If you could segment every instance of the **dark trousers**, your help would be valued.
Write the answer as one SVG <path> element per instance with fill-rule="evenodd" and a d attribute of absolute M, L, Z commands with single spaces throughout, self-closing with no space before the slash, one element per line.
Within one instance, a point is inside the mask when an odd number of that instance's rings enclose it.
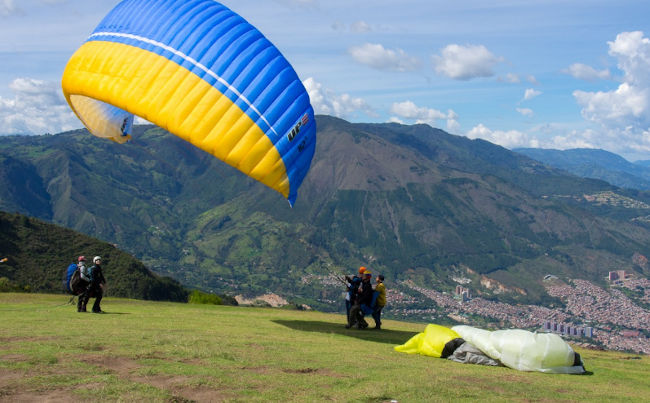
<path fill-rule="evenodd" d="M 350 312 L 352 305 L 350 301 L 349 300 L 345 300 L 346 310 L 348 324 L 350 320 Z"/>
<path fill-rule="evenodd" d="M 383 307 L 376 306 L 372 314 L 373 320 L 374 318 L 376 328 L 380 328 L 381 324 L 381 312 L 383 308 Z"/>
<path fill-rule="evenodd" d="M 101 312 L 100 303 L 102 299 L 103 295 L 103 289 L 99 288 L 94 292 L 95 299 L 92 310 L 94 312 Z"/>
<path fill-rule="evenodd" d="M 77 306 L 78 312 L 85 312 L 86 310 L 86 305 L 88 300 L 87 295 L 87 291 L 84 291 L 84 292 L 78 295 L 78 299 Z"/>
<path fill-rule="evenodd" d="M 94 296 L 95 300 L 92 309 L 93 312 L 100 312 L 101 310 L 100 303 L 102 299 L 103 295 L 103 288 L 99 287 L 89 287 L 84 293 L 80 294 L 77 307 L 79 312 L 85 312 L 87 304 L 90 298 Z"/>
<path fill-rule="evenodd" d="M 349 327 L 352 327 L 356 325 L 359 329 L 364 329 L 368 327 L 368 325 L 364 318 L 364 315 L 360 304 L 356 304 L 351 307 L 348 324 Z"/>

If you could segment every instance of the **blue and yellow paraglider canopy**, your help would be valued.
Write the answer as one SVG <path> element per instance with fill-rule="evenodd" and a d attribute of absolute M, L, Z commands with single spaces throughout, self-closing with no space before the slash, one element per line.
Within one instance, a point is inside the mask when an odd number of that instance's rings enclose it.
<path fill-rule="evenodd" d="M 278 49 L 255 28 L 234 12 L 214 0 L 124 0 L 110 12 L 68 62 L 62 78 L 63 92 L 70 106 L 92 134 L 122 143 L 129 139 L 134 115 L 144 118 L 193 144 L 279 192 L 293 205 L 300 185 L 309 169 L 316 145 L 316 125 L 308 94 L 294 70 Z"/>

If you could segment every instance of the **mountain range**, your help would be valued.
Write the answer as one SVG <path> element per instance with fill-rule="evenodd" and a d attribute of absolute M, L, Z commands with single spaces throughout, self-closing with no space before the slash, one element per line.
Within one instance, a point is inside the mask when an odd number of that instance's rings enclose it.
<path fill-rule="evenodd" d="M 314 161 L 292 209 L 280 195 L 162 129 L 152 126 L 136 126 L 132 142 L 122 145 L 94 137 L 84 130 L 34 137 L 12 136 L 0 140 L 0 209 L 40 218 L 115 244 L 137 257 L 156 273 L 172 277 L 186 285 L 208 291 L 257 295 L 268 291 L 327 310 L 331 301 L 340 298 L 342 288 L 323 285 L 322 278 L 368 266 L 394 283 L 408 280 L 432 288 L 451 291 L 462 277 L 482 296 L 539 303 L 548 298 L 541 283 L 545 274 L 602 282 L 608 271 L 622 269 L 648 276 L 650 270 L 643 260 L 634 257 L 650 255 L 650 194 L 641 190 L 620 188 L 602 180 L 582 178 L 479 139 L 472 140 L 424 125 L 356 124 L 328 116 L 317 116 L 318 142 Z"/>
<path fill-rule="evenodd" d="M 643 190 L 650 190 L 650 161 L 639 161 L 631 162 L 616 154 L 601 149 L 575 149 L 563 150 L 528 148 L 519 148 L 512 150 L 551 166 L 564 170 L 581 177 L 598 179 L 603 180 L 619 187 Z"/>

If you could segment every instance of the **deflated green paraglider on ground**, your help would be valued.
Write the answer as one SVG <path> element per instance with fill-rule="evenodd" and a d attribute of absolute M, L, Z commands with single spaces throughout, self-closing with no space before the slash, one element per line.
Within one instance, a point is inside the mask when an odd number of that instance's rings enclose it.
<path fill-rule="evenodd" d="M 585 370 L 581 357 L 558 334 L 546 333 L 540 334 L 521 329 L 514 329 L 490 331 L 464 325 L 449 328 L 439 325 L 431 324 L 426 327 L 424 332 L 418 334 L 400 346 L 395 347 L 395 351 L 450 359 L 459 362 L 496 366 L 501 365 L 522 371 L 535 371 L 547 373 L 568 374 L 584 374 Z"/>

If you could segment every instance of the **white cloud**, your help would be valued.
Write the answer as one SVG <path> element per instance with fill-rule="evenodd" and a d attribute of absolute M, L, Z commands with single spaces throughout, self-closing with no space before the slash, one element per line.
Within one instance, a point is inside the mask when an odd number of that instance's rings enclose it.
<path fill-rule="evenodd" d="M 317 6 L 316 1 L 317 0 L 273 0 L 278 3 L 284 4 L 290 7 L 312 7 Z"/>
<path fill-rule="evenodd" d="M 529 100 L 538 96 L 542 94 L 542 92 L 534 89 L 526 89 L 524 95 L 524 100 Z"/>
<path fill-rule="evenodd" d="M 528 82 L 534 85 L 539 85 L 539 83 L 536 78 L 532 75 L 528 75 L 526 79 Z"/>
<path fill-rule="evenodd" d="M 364 21 L 358 21 L 351 24 L 350 29 L 352 32 L 359 33 L 369 32 L 372 30 L 370 25 L 368 24 Z"/>
<path fill-rule="evenodd" d="M 447 130 L 452 131 L 457 131 L 460 126 L 457 120 L 458 116 L 452 109 L 445 113 L 435 109 L 423 107 L 419 107 L 411 101 L 405 101 L 398 103 L 393 103 L 389 112 L 398 116 L 396 117 L 392 117 L 390 121 L 396 121 L 401 123 L 401 118 L 415 121 L 415 123 L 423 123 L 435 126 L 437 120 L 446 119 Z"/>
<path fill-rule="evenodd" d="M 495 131 L 491 130 L 482 124 L 479 124 L 466 133 L 466 136 L 471 139 L 479 138 L 502 146 L 506 148 L 527 147 L 538 147 L 539 143 L 534 139 L 530 139 L 528 135 L 522 132 L 516 130 L 502 131 L 497 130 Z"/>
<path fill-rule="evenodd" d="M 325 114 L 343 118 L 347 118 L 354 115 L 358 112 L 362 112 L 369 116 L 375 116 L 375 114 L 370 106 L 361 98 L 355 98 L 347 94 L 338 95 L 328 89 L 323 88 L 323 86 L 310 77 L 303 81 L 303 83 L 309 95 L 312 106 L 317 114 Z"/>
<path fill-rule="evenodd" d="M 640 149 L 650 151 L 647 136 L 650 125 L 650 40 L 644 37 L 641 31 L 619 33 L 615 41 L 609 42 L 609 54 L 617 59 L 618 68 L 624 73 L 623 81 L 615 90 L 609 91 L 588 92 L 579 90 L 572 92 L 576 101 L 582 108 L 582 116 L 586 119 L 600 125 L 605 136 L 620 151 L 622 147 Z"/>
<path fill-rule="evenodd" d="M 419 68 L 420 63 L 418 59 L 410 56 L 400 49 L 386 49 L 380 44 L 376 44 L 366 43 L 366 44 L 349 48 L 348 53 L 358 62 L 380 70 L 386 70 L 403 72 L 406 71 L 411 71 Z"/>
<path fill-rule="evenodd" d="M 441 54 L 432 56 L 432 58 L 436 72 L 456 80 L 467 80 L 479 77 L 489 77 L 494 75 L 492 68 L 497 64 L 502 61 L 502 58 L 495 56 L 484 45 L 471 45 L 463 46 L 455 44 L 450 44 L 441 50 Z"/>
<path fill-rule="evenodd" d="M 627 123 L 632 123 L 631 120 L 646 119 L 648 112 L 648 88 L 641 88 L 633 86 L 627 83 L 622 83 L 615 91 L 603 92 L 594 92 L 574 91 L 573 94 L 579 104 L 583 107 L 582 114 L 586 119 L 608 125 L 623 126 Z"/>
<path fill-rule="evenodd" d="M 531 117 L 535 114 L 534 113 L 532 109 L 526 108 L 516 108 L 516 111 L 524 116 Z"/>
<path fill-rule="evenodd" d="M 80 128 L 82 124 L 75 116 L 65 101 L 58 83 L 48 82 L 27 78 L 16 78 L 9 87 L 15 95 L 13 99 L 9 99 L 0 97 L 0 135 L 15 134 L 36 134 L 53 133 Z"/>
<path fill-rule="evenodd" d="M 602 148 L 602 146 L 596 146 L 593 140 L 599 136 L 591 130 L 587 130 L 582 132 L 577 131 L 573 131 L 566 135 L 558 135 L 553 137 L 543 145 L 543 148 L 548 148 L 564 150 L 579 148 Z"/>
<path fill-rule="evenodd" d="M 13 0 L 0 0 L 0 16 L 8 16 L 12 14 L 17 11 L 17 10 L 14 4 Z"/>
<path fill-rule="evenodd" d="M 499 80 L 504 82 L 516 84 L 516 83 L 520 83 L 520 78 L 517 74 L 511 73 L 507 73 L 505 77 L 500 77 Z"/>
<path fill-rule="evenodd" d="M 609 54 L 618 59 L 618 66 L 625 74 L 623 81 L 635 86 L 640 86 L 645 88 L 650 87 L 650 39 L 643 37 L 644 33 L 639 30 L 634 32 L 624 32 L 619 34 L 614 42 L 607 42 L 610 48 Z"/>
<path fill-rule="evenodd" d="M 565 70 L 563 71 L 578 79 L 590 81 L 593 81 L 601 79 L 608 79 L 612 77 L 608 69 L 598 71 L 592 67 L 579 63 L 574 63 Z"/>

